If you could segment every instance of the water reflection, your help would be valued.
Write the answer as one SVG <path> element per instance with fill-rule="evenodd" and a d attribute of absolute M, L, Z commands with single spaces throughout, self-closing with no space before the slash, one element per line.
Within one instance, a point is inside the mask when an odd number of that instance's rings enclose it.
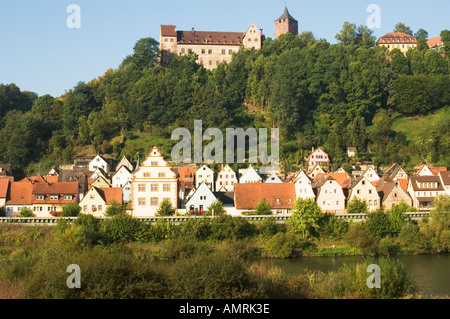
<path fill-rule="evenodd" d="M 398 256 L 389 258 L 400 260 L 405 266 L 406 270 L 410 272 L 417 283 L 420 290 L 424 298 L 430 298 L 434 296 L 445 296 L 450 297 L 450 253 L 443 255 L 430 255 Z M 275 260 L 263 260 L 264 263 L 280 267 L 289 275 L 301 274 L 305 274 L 309 271 L 320 271 L 324 272 L 337 271 L 344 263 L 349 264 L 361 262 L 364 257 L 354 256 L 346 257 L 316 257 Z"/>

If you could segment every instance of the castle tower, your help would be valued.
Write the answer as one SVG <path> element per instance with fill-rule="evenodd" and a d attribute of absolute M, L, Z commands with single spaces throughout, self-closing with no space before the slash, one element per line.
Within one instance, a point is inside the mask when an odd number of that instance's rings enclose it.
<path fill-rule="evenodd" d="M 280 17 L 276 20 L 275 21 L 275 39 L 276 39 L 280 36 L 289 32 L 296 36 L 297 34 L 298 36 L 298 21 L 290 15 L 289 11 L 288 10 L 286 6 L 285 9 L 281 17 Z"/>

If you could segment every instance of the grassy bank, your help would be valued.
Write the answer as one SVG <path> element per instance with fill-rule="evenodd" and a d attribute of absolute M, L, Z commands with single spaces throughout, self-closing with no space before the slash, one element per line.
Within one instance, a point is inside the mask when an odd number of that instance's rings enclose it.
<path fill-rule="evenodd" d="M 175 224 L 162 220 L 154 224 L 148 224 L 124 215 L 118 215 L 103 221 L 88 215 L 82 215 L 73 223 L 61 220 L 56 227 L 35 227 L 15 225 L 0 225 L 0 283 L 2 298 L 163 298 L 186 298 L 190 299 L 221 298 L 420 298 L 412 279 L 406 273 L 402 264 L 384 257 L 384 273 L 389 270 L 385 288 L 375 290 L 366 288 L 367 268 L 373 256 L 387 256 L 401 254 L 447 253 L 450 241 L 448 214 L 434 214 L 431 220 L 425 219 L 417 222 L 379 212 L 371 214 L 364 223 L 348 223 L 328 215 L 319 221 L 320 227 L 310 231 L 307 236 L 292 226 L 277 223 L 271 219 L 249 224 L 247 220 L 223 216 L 212 219 L 198 219 L 179 224 Z M 264 258 L 281 258 L 358 255 L 363 256 L 361 264 L 346 265 L 334 273 L 325 274 L 314 272 L 307 275 L 287 276 L 281 269 L 250 261 Z M 66 282 L 68 276 L 67 265 L 78 264 L 82 270 L 82 289 L 68 289 Z"/>

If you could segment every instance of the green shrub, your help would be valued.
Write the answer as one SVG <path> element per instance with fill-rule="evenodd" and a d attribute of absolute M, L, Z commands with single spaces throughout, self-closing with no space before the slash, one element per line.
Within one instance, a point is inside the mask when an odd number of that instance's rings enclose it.
<path fill-rule="evenodd" d="M 334 214 L 327 213 L 322 216 L 318 222 L 319 226 L 318 232 L 321 238 L 331 240 L 338 240 L 343 238 L 347 232 L 349 228 L 349 223 L 336 217 Z"/>
<path fill-rule="evenodd" d="M 278 224 L 274 218 L 266 218 L 261 221 L 258 221 L 254 223 L 256 233 L 263 238 L 269 238 L 276 234 L 276 233 L 281 232 L 286 230 L 284 225 L 282 225 Z"/>
<path fill-rule="evenodd" d="M 228 215 L 223 215 L 216 218 L 212 219 L 211 224 L 211 233 L 209 238 L 216 241 L 221 241 L 225 239 L 239 239 L 252 237 L 255 233 L 255 227 L 246 220 L 242 218 L 234 218 Z"/>
<path fill-rule="evenodd" d="M 281 258 L 289 258 L 294 256 L 295 248 L 300 246 L 302 242 L 299 235 L 297 235 L 291 232 L 284 232 L 275 234 L 272 238 L 267 241 L 264 248 L 266 256 L 270 257 Z"/>
<path fill-rule="evenodd" d="M 169 274 L 170 281 L 169 285 L 171 298 L 178 299 L 245 299 L 258 297 L 258 284 L 251 275 L 245 263 L 240 259 L 234 256 L 224 253 L 216 253 L 208 256 L 195 256 L 191 258 L 181 259 L 177 261 L 170 267 Z"/>
<path fill-rule="evenodd" d="M 270 205 L 265 198 L 262 198 L 257 204 L 255 208 L 254 213 L 256 215 L 272 215 L 272 209 Z"/>
<path fill-rule="evenodd" d="M 70 203 L 65 205 L 64 205 L 62 210 L 61 213 L 61 217 L 77 217 L 81 211 L 81 207 L 76 203 Z"/>
<path fill-rule="evenodd" d="M 368 259 L 360 263 L 354 264 L 345 264 L 336 271 L 325 274 L 318 272 L 309 274 L 311 285 L 311 293 L 314 298 L 337 299 L 380 299 L 409 298 L 414 297 L 417 293 L 416 285 L 410 274 L 406 270 L 404 264 L 396 260 L 385 258 L 379 258 L 377 259 Z M 372 264 L 379 265 L 381 273 L 380 288 L 369 288 L 367 284 L 368 277 L 374 272 L 367 272 L 368 266 Z"/>
<path fill-rule="evenodd" d="M 19 215 L 21 217 L 35 217 L 34 213 L 33 212 L 30 208 L 26 207 L 22 207 L 20 210 Z"/>
<path fill-rule="evenodd" d="M 418 226 L 411 222 L 405 224 L 402 228 L 398 236 L 399 241 L 402 248 L 404 252 L 423 253 L 431 251 L 431 243 L 425 234 L 421 232 Z"/>
<path fill-rule="evenodd" d="M 100 233 L 103 243 L 125 243 L 135 241 L 139 233 L 142 229 L 142 223 L 138 220 L 129 215 L 117 215 L 105 220 L 101 222 L 100 229 Z"/>
<path fill-rule="evenodd" d="M 105 211 L 105 216 L 111 217 L 114 216 L 118 215 L 122 215 L 126 214 L 126 204 L 118 204 L 114 199 L 111 204 L 107 206 L 107 207 Z"/>

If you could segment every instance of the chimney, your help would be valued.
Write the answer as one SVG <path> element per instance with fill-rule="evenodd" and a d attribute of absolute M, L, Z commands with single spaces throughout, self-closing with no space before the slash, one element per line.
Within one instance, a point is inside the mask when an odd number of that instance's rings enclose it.
<path fill-rule="evenodd" d="M 195 32 L 195 28 L 193 26 L 192 30 L 193 34 Z"/>

